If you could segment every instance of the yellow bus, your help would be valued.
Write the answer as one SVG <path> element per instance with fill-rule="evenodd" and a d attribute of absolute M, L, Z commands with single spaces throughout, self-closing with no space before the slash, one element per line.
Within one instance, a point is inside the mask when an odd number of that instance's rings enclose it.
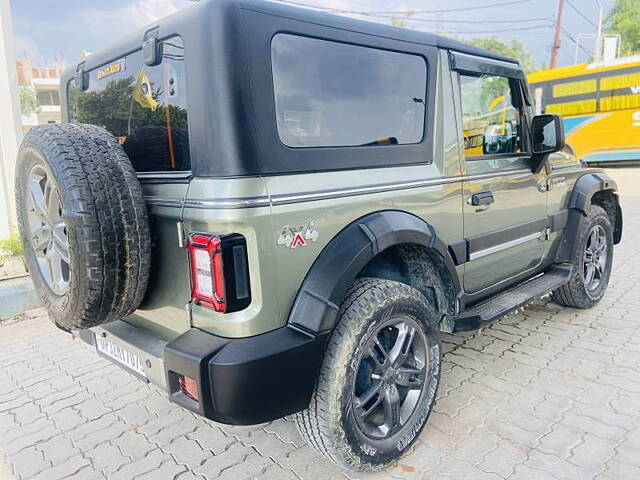
<path fill-rule="evenodd" d="M 567 143 L 578 158 L 589 164 L 605 166 L 640 166 L 640 56 L 633 56 L 595 64 L 583 64 L 541 71 L 530 74 L 528 78 L 535 106 L 536 113 L 556 113 L 563 116 Z"/>

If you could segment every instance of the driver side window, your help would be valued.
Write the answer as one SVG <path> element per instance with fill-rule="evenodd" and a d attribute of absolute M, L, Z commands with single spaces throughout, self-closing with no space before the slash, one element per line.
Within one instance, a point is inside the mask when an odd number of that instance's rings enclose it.
<path fill-rule="evenodd" d="M 487 75 L 460 74 L 461 99 L 465 157 L 478 157 L 519 153 L 523 152 L 522 139 L 522 120 L 523 116 L 517 101 L 517 90 L 513 91 L 518 85 L 506 77 Z"/>

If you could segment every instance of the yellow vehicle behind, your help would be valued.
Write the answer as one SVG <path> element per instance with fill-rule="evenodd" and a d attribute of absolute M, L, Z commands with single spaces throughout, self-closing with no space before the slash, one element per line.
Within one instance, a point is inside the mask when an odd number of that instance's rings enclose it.
<path fill-rule="evenodd" d="M 574 151 L 576 156 L 586 163 L 607 166 L 625 166 L 640 165 L 640 55 L 597 64 L 582 64 L 541 71 L 530 74 L 528 79 L 533 95 L 536 113 L 556 113 L 563 116 L 567 143 Z"/>

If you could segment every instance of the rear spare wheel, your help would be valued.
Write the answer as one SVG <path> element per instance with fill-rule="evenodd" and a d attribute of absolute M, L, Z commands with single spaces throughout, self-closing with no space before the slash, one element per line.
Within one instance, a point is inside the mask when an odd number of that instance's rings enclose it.
<path fill-rule="evenodd" d="M 101 127 L 73 124 L 40 125 L 28 131 L 19 150 L 16 167 L 16 203 L 18 224 L 28 266 L 36 289 L 54 322 L 65 330 L 87 328 L 123 318 L 135 310 L 144 296 L 148 281 L 150 262 L 150 234 L 143 194 L 130 161 L 114 137 Z"/>

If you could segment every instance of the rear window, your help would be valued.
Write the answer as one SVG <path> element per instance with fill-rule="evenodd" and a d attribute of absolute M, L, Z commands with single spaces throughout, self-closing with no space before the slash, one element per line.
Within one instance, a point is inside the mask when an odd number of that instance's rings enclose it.
<path fill-rule="evenodd" d="M 287 34 L 278 34 L 271 39 L 272 67 L 278 133 L 282 142 L 289 147 L 331 147 L 409 144 L 421 142 L 424 132 L 427 68 L 425 60 L 420 56 Z"/>
<path fill-rule="evenodd" d="M 81 92 L 71 83 L 69 87 L 69 114 L 71 121 L 102 126 L 112 133 L 123 147 L 136 170 L 141 172 L 186 171 L 190 170 L 185 74 L 184 69 L 184 49 L 182 40 L 178 36 L 163 40 L 162 61 L 158 66 L 147 66 L 144 62 L 141 50 L 122 57 L 89 72 L 89 88 Z"/>

